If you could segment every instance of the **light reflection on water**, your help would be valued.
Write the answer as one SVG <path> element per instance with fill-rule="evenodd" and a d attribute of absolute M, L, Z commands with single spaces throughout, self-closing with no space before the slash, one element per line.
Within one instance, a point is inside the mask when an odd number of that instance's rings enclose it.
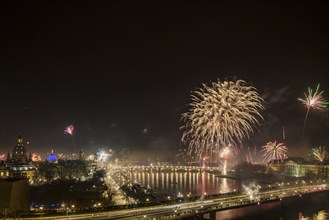
<path fill-rule="evenodd" d="M 205 193 L 210 194 L 215 194 L 228 192 L 232 192 L 234 189 L 239 190 L 240 188 L 240 184 L 238 180 L 223 178 L 218 178 L 213 174 L 202 172 L 167 172 L 147 171 L 145 172 L 129 172 L 128 176 L 131 181 L 135 181 L 139 182 L 142 186 L 149 186 L 155 191 L 159 193 L 169 194 L 174 195 L 181 193 L 185 196 L 189 193 L 200 196 Z"/>
<path fill-rule="evenodd" d="M 247 220 L 251 219 L 256 220 L 296 220 L 329 220 L 329 201 L 328 197 L 322 194 L 323 195 L 317 195 L 305 197 L 302 199 L 290 199 L 283 203 L 279 202 L 275 202 L 269 203 L 243 208 L 239 208 L 227 210 L 220 211 L 216 213 L 216 220 L 234 219 L 235 220 Z"/>

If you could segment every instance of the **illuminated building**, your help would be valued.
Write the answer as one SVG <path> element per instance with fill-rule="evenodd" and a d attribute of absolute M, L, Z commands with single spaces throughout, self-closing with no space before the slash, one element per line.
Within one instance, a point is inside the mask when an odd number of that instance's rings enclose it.
<path fill-rule="evenodd" d="M 283 175 L 288 176 L 300 177 L 309 176 L 316 176 L 320 177 L 327 178 L 329 177 L 329 164 L 316 164 L 309 162 L 305 161 L 303 158 L 299 157 L 289 157 L 282 161 L 280 160 L 271 161 L 267 166 L 267 173 L 274 173 Z"/>
<path fill-rule="evenodd" d="M 6 179 L 10 177 L 10 169 L 2 162 L 0 165 L 0 179 Z"/>
<path fill-rule="evenodd" d="M 36 170 L 36 168 L 32 163 L 32 156 L 30 152 L 29 157 L 27 156 L 27 152 L 24 146 L 23 145 L 23 139 L 21 135 L 19 135 L 17 139 L 17 144 L 14 148 L 13 151 L 11 158 L 9 152 L 8 154 L 5 165 L 6 169 L 9 169 L 9 177 L 21 177 L 29 179 L 30 181 L 34 178 Z"/>

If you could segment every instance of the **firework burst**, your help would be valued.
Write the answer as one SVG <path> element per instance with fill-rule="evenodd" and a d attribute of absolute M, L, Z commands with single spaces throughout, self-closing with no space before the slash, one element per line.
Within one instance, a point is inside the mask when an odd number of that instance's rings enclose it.
<path fill-rule="evenodd" d="M 60 153 L 56 155 L 59 157 L 57 158 L 62 159 L 66 159 L 66 155 L 64 153 Z"/>
<path fill-rule="evenodd" d="M 230 81 L 219 82 L 221 81 L 214 82 L 209 86 L 203 83 L 203 87 L 198 89 L 191 94 L 192 102 L 189 111 L 181 115 L 185 125 L 181 127 L 184 131 L 182 137 L 182 142 L 188 144 L 188 155 L 195 155 L 199 161 L 205 156 L 212 158 L 212 150 L 218 150 L 223 146 L 227 146 L 231 144 L 241 143 L 242 139 L 250 134 L 253 130 L 253 125 L 258 124 L 258 118 L 262 118 L 258 111 L 264 108 L 262 104 L 263 100 L 256 91 L 254 87 L 246 85 L 245 81 L 238 80 L 234 82 Z"/>
<path fill-rule="evenodd" d="M 324 146 L 323 147 L 319 146 L 319 147 L 312 148 L 312 153 L 315 159 L 321 162 L 323 162 L 323 161 L 327 156 L 328 155 L 326 150 Z"/>
<path fill-rule="evenodd" d="M 316 110 L 323 109 L 327 107 L 325 106 L 329 104 L 322 96 L 322 94 L 324 91 L 319 92 L 319 90 L 320 84 L 318 84 L 316 89 L 314 93 L 313 94 L 313 90 L 309 87 L 308 88 L 308 93 L 304 93 L 305 99 L 299 98 L 297 99 L 300 101 L 304 104 L 307 109 L 307 110 L 304 121 L 302 137 L 304 134 L 305 127 L 309 112 L 310 109 L 312 108 Z"/>
<path fill-rule="evenodd" d="M 226 148 L 223 148 L 220 154 L 220 157 L 225 159 L 226 160 L 227 160 L 230 154 L 230 148 L 228 147 L 224 147 Z"/>
<path fill-rule="evenodd" d="M 73 125 L 70 125 L 66 127 L 64 131 L 64 135 L 65 134 L 73 135 L 74 131 L 74 129 L 75 129 Z"/>
<path fill-rule="evenodd" d="M 109 154 L 104 148 L 102 149 L 101 149 L 96 153 L 96 157 L 98 162 L 99 163 L 101 168 L 104 168 L 104 165 L 112 155 L 113 154 Z"/>
<path fill-rule="evenodd" d="M 40 162 L 41 160 L 41 155 L 37 154 L 38 153 L 33 153 L 32 156 L 32 161 L 35 162 Z"/>
<path fill-rule="evenodd" d="M 285 157 L 286 159 L 286 154 L 288 150 L 288 148 L 282 143 L 278 143 L 277 145 L 276 141 L 272 142 L 268 142 L 265 146 L 262 146 L 262 148 L 261 152 L 263 152 L 264 160 L 262 160 L 267 162 L 276 160 L 280 159 L 282 161 Z"/>
<path fill-rule="evenodd" d="M 70 125 L 66 127 L 64 131 L 64 134 L 69 134 L 71 136 L 72 140 L 72 144 L 75 152 L 76 152 L 76 148 L 75 143 L 73 136 L 75 127 L 72 125 Z"/>
<path fill-rule="evenodd" d="M 4 154 L 0 154 L 0 160 L 4 160 L 2 161 L 6 160 L 6 155 Z"/>

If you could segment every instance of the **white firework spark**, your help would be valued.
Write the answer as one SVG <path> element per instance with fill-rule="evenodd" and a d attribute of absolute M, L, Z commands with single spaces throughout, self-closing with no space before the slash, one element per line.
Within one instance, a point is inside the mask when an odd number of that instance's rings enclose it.
<path fill-rule="evenodd" d="M 182 118 L 185 123 L 183 127 L 184 131 L 182 138 L 182 142 L 188 144 L 188 155 L 196 155 L 200 161 L 205 156 L 209 156 L 214 149 L 218 150 L 222 146 L 227 146 L 231 144 L 241 143 L 242 139 L 249 135 L 253 130 L 253 125 L 258 124 L 258 117 L 262 119 L 259 110 L 264 109 L 262 104 L 263 100 L 256 91 L 254 87 L 246 85 L 245 81 L 241 80 L 234 81 L 214 82 L 209 86 L 203 83 L 203 87 L 198 89 L 191 94 L 192 100 L 189 111 L 183 114 Z"/>
<path fill-rule="evenodd" d="M 98 162 L 99 163 L 101 168 L 104 168 L 104 163 L 107 163 L 108 159 L 113 155 L 111 154 L 110 154 L 103 148 L 104 149 L 100 149 L 96 154 L 96 158 Z"/>
<path fill-rule="evenodd" d="M 319 162 L 323 162 L 327 156 L 328 155 L 326 150 L 324 146 L 323 147 L 319 146 L 319 147 L 312 148 L 312 153 L 315 159 L 321 161 Z"/>
<path fill-rule="evenodd" d="M 281 159 L 280 160 L 282 161 L 285 157 L 286 159 L 286 154 L 288 150 L 288 148 L 282 143 L 278 143 L 277 145 L 276 141 L 272 142 L 268 142 L 265 146 L 262 146 L 262 148 L 261 152 L 264 152 L 263 157 L 264 155 L 264 160 L 262 161 L 268 161 L 266 162 L 277 160 Z"/>

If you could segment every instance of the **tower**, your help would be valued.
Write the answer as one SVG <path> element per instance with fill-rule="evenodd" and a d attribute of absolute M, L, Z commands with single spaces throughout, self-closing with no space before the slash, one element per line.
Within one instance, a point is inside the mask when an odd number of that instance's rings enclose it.
<path fill-rule="evenodd" d="M 80 149 L 79 156 L 80 161 L 81 160 L 85 160 L 85 155 L 83 149 Z"/>
<path fill-rule="evenodd" d="M 11 159 L 12 162 L 17 163 L 24 163 L 28 161 L 27 154 L 25 147 L 23 145 L 23 139 L 21 135 L 19 135 L 17 139 L 17 146 L 14 147 Z"/>
<path fill-rule="evenodd" d="M 11 161 L 11 157 L 9 151 L 7 154 L 6 161 L 7 163 Z"/>

